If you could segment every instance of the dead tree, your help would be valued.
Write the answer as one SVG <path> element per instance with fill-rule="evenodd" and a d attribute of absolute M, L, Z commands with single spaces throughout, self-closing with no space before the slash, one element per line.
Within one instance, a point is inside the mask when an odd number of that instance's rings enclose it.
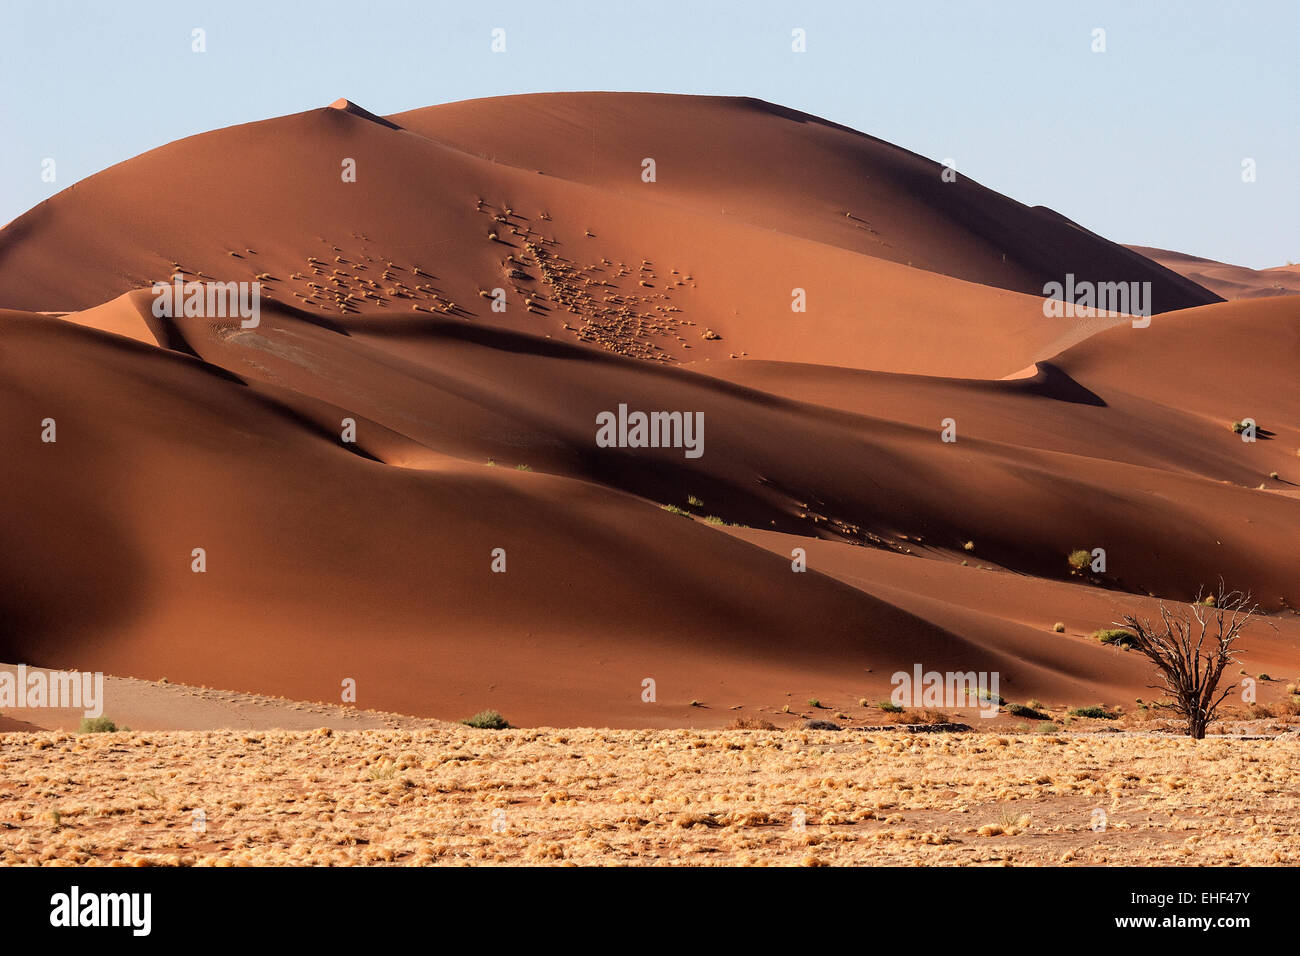
<path fill-rule="evenodd" d="M 1234 646 L 1242 630 L 1259 608 L 1248 592 L 1226 591 L 1221 581 L 1218 593 L 1202 601 L 1199 591 L 1196 601 L 1184 610 L 1170 610 L 1162 601 L 1158 608 L 1161 622 L 1156 624 L 1131 614 L 1125 615 L 1121 624 L 1133 632 L 1133 646 L 1156 665 L 1164 683 L 1150 686 L 1167 694 L 1172 700 L 1155 705 L 1172 710 L 1185 721 L 1188 736 L 1203 740 L 1208 724 L 1215 719 L 1217 708 L 1237 685 L 1233 684 L 1220 692 L 1218 686 L 1226 667 L 1235 663 Z"/>

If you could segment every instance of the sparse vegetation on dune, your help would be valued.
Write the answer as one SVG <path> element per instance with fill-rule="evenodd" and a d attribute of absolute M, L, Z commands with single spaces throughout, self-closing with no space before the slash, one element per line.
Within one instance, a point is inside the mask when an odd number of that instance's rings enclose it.
<path fill-rule="evenodd" d="M 1024 705 L 1015 703 L 1011 703 L 1006 705 L 1005 709 L 1010 715 L 1032 720 L 1050 720 L 1049 715 L 1040 711 L 1031 705 Z"/>
<path fill-rule="evenodd" d="M 1092 558 L 1090 552 L 1080 549 L 1071 552 L 1067 557 L 1067 561 L 1071 569 L 1075 571 L 1082 571 L 1090 566 Z"/>
<path fill-rule="evenodd" d="M 1092 637 L 1101 643 L 1120 647 L 1131 648 L 1137 646 L 1136 638 L 1131 631 L 1121 628 L 1112 628 L 1110 629 L 1100 629 L 1092 633 Z"/>

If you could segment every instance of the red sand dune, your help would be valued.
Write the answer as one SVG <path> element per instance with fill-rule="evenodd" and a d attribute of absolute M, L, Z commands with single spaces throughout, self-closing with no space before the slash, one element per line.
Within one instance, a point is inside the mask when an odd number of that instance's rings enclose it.
<path fill-rule="evenodd" d="M 1183 253 L 1149 247 L 1130 245 L 1129 249 L 1139 253 L 1228 300 L 1300 294 L 1300 264 L 1292 264 L 1259 270 L 1224 263 Z"/>
<path fill-rule="evenodd" d="M 794 694 L 845 700 L 887 694 L 889 673 L 913 666 L 1001 671 L 1014 699 L 1131 701 L 1152 678 L 1139 661 L 1082 636 L 1158 596 L 1181 601 L 1220 579 L 1254 591 L 1280 628 L 1252 633 L 1251 660 L 1285 675 L 1299 638 L 1294 543 L 1299 532 L 1297 392 L 1284 386 L 1300 355 L 1300 298 L 1221 304 L 1207 290 L 1045 211 L 1024 207 L 965 180 L 942 184 L 935 164 L 860 134 L 755 100 L 558 93 L 452 104 L 381 119 L 350 103 L 190 138 L 120 164 L 62 193 L 0 230 L 0 429 L 10 450 L 0 475 L 14 521 L 0 567 L 0 659 L 335 701 L 343 678 L 357 679 L 360 706 L 452 718 L 494 705 L 518 723 L 637 725 L 726 722 L 732 705 L 777 707 Z M 1158 316 L 1146 330 L 1119 319 L 1046 319 L 1036 291 L 1065 274 L 1153 282 Z M 241 329 L 238 318 L 154 317 L 149 286 L 179 266 L 187 278 L 263 282 L 261 325 Z M 596 414 L 618 408 L 703 412 L 706 450 L 597 448 Z M 1105 546 L 1108 572 L 1085 580 L 1069 573 L 1068 552 Z M 1227 426 L 1249 415 L 1264 437 L 1247 446 Z M 791 548 L 808 548 L 809 572 L 791 573 Z M 641 156 L 657 158 L 658 182 L 640 182 Z M 45 417 L 58 420 L 58 443 L 39 441 Z M 206 548 L 208 571 L 191 572 L 191 549 Z M 793 288 L 807 290 L 808 312 L 790 311 Z M 356 444 L 339 441 L 343 418 L 356 420 Z M 507 573 L 491 572 L 492 549 L 506 549 Z M 946 417 L 957 420 L 958 442 L 939 441 Z M 658 703 L 641 702 L 645 677 L 658 682 Z M 478 293 L 506 289 L 505 314 Z M 356 183 L 340 179 L 343 160 L 356 160 Z"/>

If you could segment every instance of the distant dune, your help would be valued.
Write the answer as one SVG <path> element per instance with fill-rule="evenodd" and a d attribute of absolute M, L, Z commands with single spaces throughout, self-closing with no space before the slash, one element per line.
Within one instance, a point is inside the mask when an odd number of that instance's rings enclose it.
<path fill-rule="evenodd" d="M 1217 262 L 1213 260 L 1157 248 L 1132 245 L 1128 247 L 1210 290 L 1226 300 L 1300 294 L 1300 264 L 1292 264 L 1259 270 Z"/>
<path fill-rule="evenodd" d="M 1143 663 L 1088 636 L 1126 611 L 1187 598 L 1220 580 L 1252 590 L 1274 619 L 1249 631 L 1249 667 L 1289 676 L 1300 644 L 1298 538 L 1300 298 L 1241 301 L 1042 209 L 1025 206 L 874 138 L 757 100 L 640 94 L 554 94 L 467 101 L 382 118 L 350 103 L 196 136 L 128 160 L 57 195 L 0 230 L 0 430 L 8 450 L 0 475 L 11 521 L 0 561 L 0 659 L 331 702 L 351 677 L 363 708 L 456 719 L 491 705 L 521 724 L 621 726 L 723 725 L 735 706 L 774 712 L 793 699 L 886 697 L 892 671 L 913 667 L 1002 672 L 1009 699 L 1126 703 L 1150 691 Z M 1041 289 L 1069 273 L 1084 281 L 1150 281 L 1157 315 L 1148 329 L 1121 318 L 1045 318 Z M 155 316 L 150 285 L 179 271 L 188 279 L 261 283 L 260 324 L 246 329 L 237 317 Z M 705 449 L 598 447 L 596 415 L 619 408 L 703 413 Z M 1105 547 L 1105 573 L 1072 573 L 1067 554 Z M 1244 416 L 1258 421 L 1262 440 L 1246 445 L 1229 427 Z M 57 443 L 40 441 L 44 419 L 57 420 Z M 944 420 L 954 419 L 958 441 L 939 440 Z M 205 549 L 206 571 L 191 571 L 193 548 Z M 791 570 L 797 548 L 807 551 L 808 571 Z"/>

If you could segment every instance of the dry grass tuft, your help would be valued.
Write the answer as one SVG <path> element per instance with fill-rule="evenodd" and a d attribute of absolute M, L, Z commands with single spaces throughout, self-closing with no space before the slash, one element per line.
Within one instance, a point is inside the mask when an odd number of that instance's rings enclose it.
<path fill-rule="evenodd" d="M 739 718 L 735 730 L 445 729 L 292 732 L 260 731 L 0 734 L 0 865 L 567 865 L 571 864 L 820 865 L 1109 865 L 1296 865 L 1300 857 L 1293 835 L 1300 826 L 1300 739 L 1293 732 L 1265 740 L 1210 736 L 1202 741 L 1150 734 L 945 734 L 773 731 L 766 720 Z M 1104 835 L 1091 829 L 1097 807 L 1108 816 Z M 195 810 L 202 810 L 206 828 L 194 828 Z"/>

